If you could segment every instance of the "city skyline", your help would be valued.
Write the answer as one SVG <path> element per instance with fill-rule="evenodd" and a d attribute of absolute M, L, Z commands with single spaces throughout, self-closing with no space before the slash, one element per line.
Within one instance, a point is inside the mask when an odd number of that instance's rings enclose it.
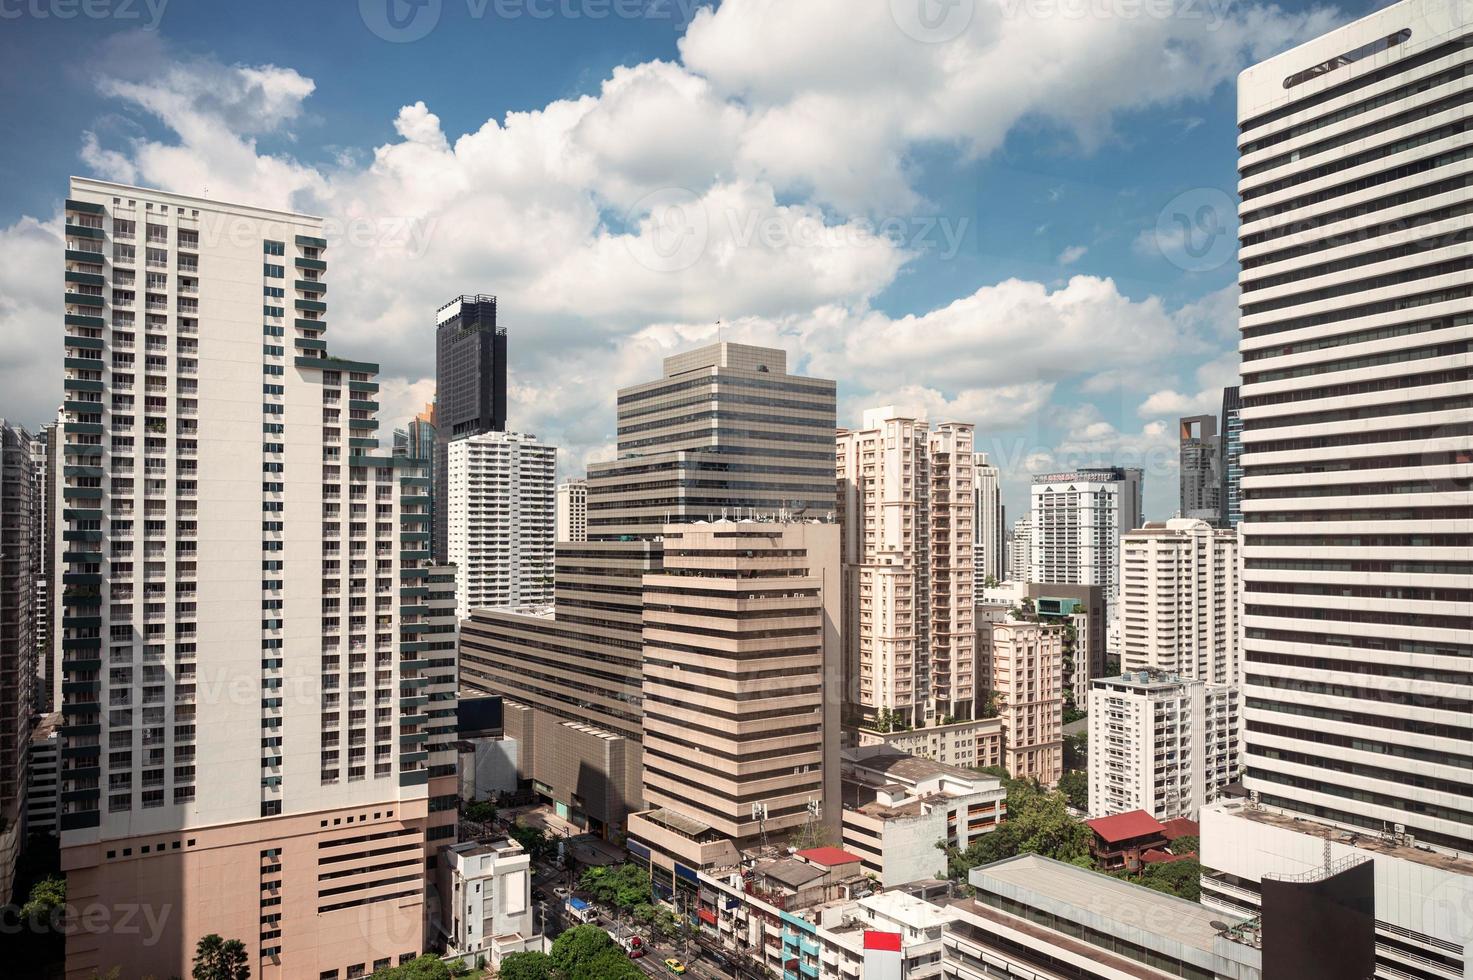
<path fill-rule="evenodd" d="M 449 293 L 495 291 L 518 332 L 509 425 L 563 447 L 569 476 L 612 451 L 610 389 L 640 378 L 641 365 L 688 343 L 725 339 L 790 348 L 801 370 L 840 381 L 842 419 L 877 403 L 924 409 L 932 422 L 971 422 L 1002 475 L 1004 503 L 1022 513 L 1029 471 L 1098 462 L 1148 467 L 1147 516 L 1171 517 L 1175 496 L 1174 419 L 1215 407 L 1235 365 L 1230 80 L 1252 53 L 1270 54 L 1362 11 L 1360 6 L 1233 9 L 1207 18 L 1086 19 L 1068 24 L 1109 83 L 1082 94 L 1066 60 L 1015 109 L 974 112 L 961 80 L 937 65 L 947 49 L 962 53 L 967 70 L 990 79 L 1002 57 L 981 12 L 953 44 L 917 41 L 883 9 L 854 20 L 817 4 L 795 24 L 749 3 L 646 19 L 463 20 L 464 8 L 446 3 L 436 28 L 413 44 L 388 43 L 350 12 L 292 11 L 335 38 L 325 49 L 278 37 L 269 65 L 251 46 L 252 25 L 200 21 L 201 11 L 177 2 L 152 32 L 126 20 L 19 20 L 1 41 L 17 72 L 49 48 L 84 36 L 99 47 L 92 67 L 57 82 L 69 94 L 66 113 L 16 120 L 33 154 L 2 159 L 16 179 L 0 216 L 0 231 L 19 260 L 0 279 L 16 308 L 0 326 L 17 342 L 0 378 L 15 395 L 14 416 L 32 428 L 52 416 L 54 396 L 38 383 L 59 355 L 43 331 L 50 298 L 24 276 L 59 231 L 58 170 L 328 216 L 340 225 L 339 306 L 384 368 L 384 423 L 399 426 L 429 399 L 434 371 L 426 317 Z M 825 57 L 814 77 L 775 71 L 759 85 L 737 66 L 775 36 L 796 37 L 809 19 L 844 24 L 844 37 L 888 62 L 914 57 L 922 84 L 940 93 L 939 118 L 917 133 L 903 126 L 869 146 L 838 142 L 856 177 L 840 187 L 828 159 L 751 160 L 731 144 L 793 139 L 794 119 L 811 110 L 829 128 L 835 111 L 821 104 L 849 84 L 846 68 Z M 646 232 L 658 207 L 699 200 L 707 246 L 688 267 L 670 268 Z M 407 71 L 476 43 L 516 49 L 474 95 L 440 74 Z M 1191 216 L 1204 204 L 1221 228 L 1201 230 L 1202 261 L 1178 249 L 1176 215 Z M 1008 44 L 1052 51 L 1046 17 L 1010 19 Z M 569 66 L 554 73 L 511 70 L 555 43 Z M 567 166 L 536 165 L 552 138 L 572 140 Z M 1191 66 L 1158 63 L 1167 40 L 1197 54 Z M 619 164 L 614 141 L 650 144 Z M 902 359 L 874 337 L 904 336 Z M 484 235 L 483 227 L 524 228 L 532 234 Z M 202 141 L 195 127 L 243 135 Z M 589 33 L 599 23 L 616 30 L 611 43 Z M 794 39 L 796 62 L 820 55 Z M 674 150 L 710 137 L 709 151 Z M 864 234 L 879 227 L 900 243 Z"/>

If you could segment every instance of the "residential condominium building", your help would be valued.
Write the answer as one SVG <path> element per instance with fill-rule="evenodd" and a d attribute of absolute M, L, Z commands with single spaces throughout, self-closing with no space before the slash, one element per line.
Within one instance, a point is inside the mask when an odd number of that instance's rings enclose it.
<path fill-rule="evenodd" d="M 507 698 L 506 735 L 519 742 L 519 766 L 539 795 L 597 833 L 618 830 L 629 812 L 643 809 L 641 741 L 643 733 L 643 579 L 661 568 L 664 528 L 669 524 L 744 518 L 827 518 L 834 510 L 835 382 L 789 374 L 784 351 L 731 343 L 720 343 L 666 357 L 660 378 L 623 389 L 618 394 L 618 459 L 588 468 L 588 541 L 561 544 L 556 551 L 554 618 L 490 612 L 473 614 L 462 626 L 462 684 Z"/>
<path fill-rule="evenodd" d="M 1007 550 L 1007 580 L 1013 582 L 1029 582 L 1031 573 L 1032 514 L 1021 517 L 1014 522 L 1008 537 Z"/>
<path fill-rule="evenodd" d="M 1099 585 L 1104 589 L 1107 621 L 1115 619 L 1119 587 L 1120 537 L 1142 524 L 1142 470 L 1122 467 L 1103 467 L 1034 476 L 1031 489 L 1030 566 L 1028 581 L 1043 584 L 1061 583 Z"/>
<path fill-rule="evenodd" d="M 1218 418 L 1210 414 L 1179 418 L 1179 499 L 1178 516 L 1202 519 L 1212 523 L 1220 523 L 1222 518 L 1222 445 L 1218 430 Z"/>
<path fill-rule="evenodd" d="M 1121 648 L 1121 666 L 1126 672 L 1156 669 L 1215 684 L 1239 685 L 1241 678 L 1239 639 L 1239 568 L 1237 532 L 1218 528 L 1201 519 L 1176 518 L 1163 522 L 1152 522 L 1122 537 Z"/>
<path fill-rule="evenodd" d="M 1473 30 L 1466 2 L 1405 0 L 1250 68 L 1239 76 L 1240 271 L 1243 609 L 1247 787 L 1265 804 L 1375 834 L 1398 827 L 1421 843 L 1473 851 L 1473 636 L 1470 632 L 1473 444 L 1467 352 L 1473 333 L 1473 300 L 1466 279 L 1467 158 L 1473 142 L 1465 117 L 1465 77 L 1473 65 Z"/>
<path fill-rule="evenodd" d="M 448 444 L 458 438 L 505 429 L 507 416 L 507 330 L 497 322 L 497 297 L 489 295 L 461 295 L 444 304 L 436 313 L 436 380 L 435 425 L 436 451 L 433 463 L 435 499 L 433 513 L 444 514 L 448 511 L 448 481 L 440 476 L 448 465 Z M 448 526 L 435 526 L 432 550 L 436 561 L 445 562 L 448 551 Z"/>
<path fill-rule="evenodd" d="M 944 423 L 932 429 L 928 422 L 887 407 L 866 411 L 860 429 L 837 431 L 835 459 L 848 591 L 846 614 L 846 660 L 853 714 L 869 723 L 877 719 L 914 726 L 943 718 L 973 718 L 978 698 L 973 610 L 973 428 L 970 424 Z"/>
<path fill-rule="evenodd" d="M 43 605 L 38 594 L 38 614 L 45 619 L 44 629 L 38 629 L 38 634 L 44 634 L 44 642 L 38 642 L 37 685 L 35 700 L 40 711 L 54 712 L 60 704 L 60 681 L 59 672 L 60 650 L 60 562 L 65 543 L 57 532 L 60 519 L 60 488 L 62 481 L 64 412 L 59 409 L 56 420 L 43 425 L 41 439 L 46 443 L 45 470 L 42 495 L 43 523 L 42 545 L 46 551 L 43 560 L 46 570 L 47 586 Z"/>
<path fill-rule="evenodd" d="M 1237 688 L 1153 670 L 1094 680 L 1089 701 L 1089 813 L 1097 818 L 1141 809 L 1161 821 L 1182 817 L 1194 820 L 1200 808 L 1222 796 L 1226 788 L 1238 778 L 1239 709 Z"/>
<path fill-rule="evenodd" d="M 588 491 L 586 479 L 571 479 L 558 484 L 556 492 L 556 542 L 585 542 L 588 536 L 587 519 L 587 499 Z"/>
<path fill-rule="evenodd" d="M 1051 786 L 1063 775 L 1063 631 L 1062 626 L 1012 620 L 991 624 L 991 654 L 996 708 L 1002 721 L 1005 769 L 1015 778 L 1032 778 Z"/>
<path fill-rule="evenodd" d="M 38 461 L 33 440 L 28 431 L 0 418 L 0 894 L 9 902 L 19 853 L 25 836 L 27 761 L 33 718 L 37 644 L 36 576 L 43 565 L 36 477 Z"/>
<path fill-rule="evenodd" d="M 452 574 L 429 562 L 429 480 L 419 462 L 375 454 L 376 365 L 327 356 L 326 243 L 320 219 L 75 177 L 66 204 L 62 538 L 61 848 L 70 901 L 102 918 L 67 937 L 66 974 L 81 978 L 119 967 L 125 975 L 183 975 L 199 938 L 212 932 L 244 942 L 252 977 L 345 975 L 412 958 L 426 947 L 426 862 L 455 835 L 455 629 Z M 155 943 L 141 943 L 131 927 L 140 900 L 171 910 Z"/>
<path fill-rule="evenodd" d="M 978 590 L 989 580 L 1001 582 L 1007 579 L 1006 544 L 1007 530 L 1005 509 L 1002 503 L 999 468 L 988 460 L 988 453 L 974 453 L 974 581 Z"/>
<path fill-rule="evenodd" d="M 392 450 L 394 456 L 426 461 L 433 487 L 435 482 L 436 442 L 436 406 L 432 402 L 406 424 L 403 429 L 396 429 L 392 436 Z M 430 529 L 432 544 L 436 539 L 436 526 L 444 520 L 443 514 L 435 511 L 432 503 L 430 510 Z"/>
<path fill-rule="evenodd" d="M 467 618 L 472 609 L 511 609 L 544 605 L 551 601 L 554 557 L 556 447 L 541 443 L 531 434 L 488 432 L 455 440 L 448 446 L 446 479 L 450 491 L 446 515 L 449 560 L 456 568 L 457 616 Z"/>
<path fill-rule="evenodd" d="M 744 520 L 668 526 L 664 534 L 663 568 L 645 574 L 643 592 L 643 792 L 651 809 L 629 817 L 629 837 L 647 846 L 656 865 L 672 873 L 676 862 L 693 869 L 736 865 L 741 850 L 802 835 L 838 839 L 841 813 L 839 742 L 842 673 L 840 527 L 831 523 L 781 523 Z"/>

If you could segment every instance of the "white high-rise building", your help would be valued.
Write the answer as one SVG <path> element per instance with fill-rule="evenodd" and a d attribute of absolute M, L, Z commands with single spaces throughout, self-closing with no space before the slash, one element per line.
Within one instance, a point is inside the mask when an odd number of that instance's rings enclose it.
<path fill-rule="evenodd" d="M 1121 660 L 1124 671 L 1159 670 L 1216 684 L 1239 684 L 1241 674 L 1238 611 L 1239 594 L 1238 543 L 1236 531 L 1215 528 L 1203 519 L 1177 518 L 1162 522 L 1152 522 L 1122 537 L 1121 595 L 1118 606 L 1121 620 Z"/>
<path fill-rule="evenodd" d="M 975 569 L 974 581 L 979 591 L 989 578 L 999 583 L 1007 579 L 1007 571 L 1005 542 L 1007 531 L 1001 495 L 1000 472 L 997 466 L 990 463 L 986 453 L 974 453 L 974 495 L 975 507 L 973 556 Z"/>
<path fill-rule="evenodd" d="M 893 718 L 915 727 L 940 718 L 972 719 L 979 695 L 974 618 L 974 539 L 973 426 L 961 422 L 935 425 L 888 407 L 866 410 L 860 428 L 838 430 L 835 450 L 846 576 L 849 582 L 845 615 L 846 665 L 853 682 L 852 703 L 870 721 Z"/>
<path fill-rule="evenodd" d="M 451 574 L 429 565 L 429 481 L 419 462 L 375 453 L 377 365 L 327 356 L 327 255 L 322 219 L 74 177 L 65 205 L 64 438 L 60 513 L 61 845 L 69 899 L 95 919 L 67 936 L 66 974 L 184 975 L 197 939 L 212 932 L 244 943 L 252 976 L 366 975 L 427 949 L 426 861 L 455 837 L 456 628 Z M 164 910 L 156 942 L 139 942 L 137 903 Z"/>
<path fill-rule="evenodd" d="M 1473 332 L 1468 209 L 1473 131 L 1467 120 L 1469 74 L 1473 69 L 1473 8 L 1464 0 L 1405 0 L 1250 68 L 1239 76 L 1239 133 L 1243 612 L 1247 786 L 1266 804 L 1371 833 L 1403 831 L 1422 843 L 1473 852 L 1473 513 L 1473 438 L 1468 351 Z"/>
<path fill-rule="evenodd" d="M 1008 581 L 1018 583 L 1028 583 L 1030 574 L 1032 521 L 1031 515 L 1025 515 L 1014 522 L 1008 538 L 1007 557 Z"/>
<path fill-rule="evenodd" d="M 556 542 L 586 542 L 588 538 L 587 521 L 587 505 L 588 487 L 586 479 L 571 479 L 558 484 L 556 491 Z"/>
<path fill-rule="evenodd" d="M 492 431 L 453 441 L 448 446 L 448 559 L 456 568 L 457 615 L 466 619 L 472 609 L 513 609 L 546 605 L 552 601 L 556 505 L 555 479 L 556 447 L 540 443 L 534 435 Z"/>
<path fill-rule="evenodd" d="M 1238 774 L 1238 695 L 1234 688 L 1152 670 L 1093 680 L 1089 700 L 1089 813 L 1096 818 L 1140 809 L 1163 821 L 1179 817 L 1195 819 L 1199 808 L 1217 799 Z"/>
<path fill-rule="evenodd" d="M 1142 524 L 1142 470 L 1119 467 L 1100 467 L 1034 476 L 1031 491 L 1029 582 L 1099 585 L 1104 589 L 1107 621 L 1115 618 L 1119 590 L 1120 536 Z"/>

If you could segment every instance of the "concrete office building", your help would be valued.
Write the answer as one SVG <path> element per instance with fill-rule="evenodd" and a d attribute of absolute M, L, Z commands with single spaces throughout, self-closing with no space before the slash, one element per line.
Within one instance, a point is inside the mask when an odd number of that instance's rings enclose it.
<path fill-rule="evenodd" d="M 843 683 L 840 530 L 834 523 L 717 522 L 666 527 L 662 569 L 645 574 L 643 586 L 643 790 L 650 809 L 629 817 L 629 836 L 645 845 L 659 866 L 672 870 L 674 861 L 695 869 L 737 864 L 741 850 L 811 832 L 837 840 L 840 824 L 839 693 Z"/>
<path fill-rule="evenodd" d="M 1007 551 L 1007 580 L 1013 582 L 1029 582 L 1031 573 L 1031 553 L 1032 519 L 1031 514 L 1022 517 L 1014 522 L 1008 536 Z"/>
<path fill-rule="evenodd" d="M 556 542 L 584 542 L 588 539 L 587 516 L 587 479 L 571 479 L 558 484 L 556 491 Z"/>
<path fill-rule="evenodd" d="M 883 888 L 946 877 L 947 858 L 938 841 L 963 851 L 980 836 L 994 831 L 1006 816 L 1006 792 L 1000 780 L 960 766 L 947 765 L 878 747 L 845 753 L 843 768 L 843 848 L 861 858 L 864 870 L 877 878 Z"/>
<path fill-rule="evenodd" d="M 1242 678 L 1239 642 L 1239 571 L 1237 532 L 1216 528 L 1202 519 L 1175 518 L 1164 522 L 1150 522 L 1122 538 L 1121 665 L 1126 672 L 1155 669 L 1214 684 L 1239 684 Z"/>
<path fill-rule="evenodd" d="M 1142 524 L 1142 470 L 1133 468 L 1103 467 L 1034 476 L 1031 491 L 1029 582 L 1097 585 L 1103 587 L 1107 621 L 1115 619 L 1119 590 L 1120 536 Z"/>
<path fill-rule="evenodd" d="M 513 609 L 545 605 L 552 600 L 555 533 L 555 473 L 557 448 L 540 442 L 531 434 L 489 432 L 457 439 L 448 445 L 446 481 L 449 491 L 446 518 L 449 562 L 456 567 L 456 610 L 458 618 L 467 618 L 473 609 Z"/>
<path fill-rule="evenodd" d="M 882 718 L 916 727 L 944 717 L 974 718 L 979 691 L 975 656 L 973 533 L 974 519 L 972 425 L 947 422 L 932 429 L 927 421 L 899 414 L 893 406 L 865 411 L 861 429 L 838 431 L 835 458 L 848 593 L 846 613 L 846 661 L 853 712 L 867 722 Z"/>
<path fill-rule="evenodd" d="M 1239 717 L 1237 689 L 1160 671 L 1143 671 L 1094 680 L 1089 701 L 1089 813 L 1097 818 L 1141 809 L 1161 821 L 1183 817 L 1194 820 L 1200 808 L 1222 796 L 1228 785 L 1237 780 L 1239 767 Z"/>
<path fill-rule="evenodd" d="M 1181 898 L 1031 853 L 970 870 L 973 897 L 952 902 L 945 907 L 950 916 L 943 939 L 941 975 L 946 980 L 1173 980 L 1260 980 L 1273 974 L 1263 970 L 1263 952 L 1246 916 L 1228 916 Z"/>
<path fill-rule="evenodd" d="M 58 409 L 57 420 L 42 426 L 41 438 L 46 444 L 46 462 L 42 493 L 44 562 L 47 576 L 46 602 L 38 613 L 45 618 L 44 630 L 45 642 L 38 645 L 37 686 L 35 700 L 40 711 L 53 713 L 60 704 L 60 621 L 60 596 L 63 590 L 60 578 L 61 553 L 66 548 L 57 530 L 61 520 L 60 497 L 64 434 L 64 412 Z"/>
<path fill-rule="evenodd" d="M 1221 527 L 1236 528 L 1241 521 L 1242 483 L 1242 427 L 1240 387 L 1235 385 L 1224 389 L 1221 414 L 1221 488 L 1219 494 L 1222 510 Z"/>
<path fill-rule="evenodd" d="M 999 467 L 989 462 L 988 453 L 974 453 L 974 581 L 978 590 L 989 579 L 1000 582 L 1007 579 L 1006 545 L 1007 529 L 1005 508 L 1002 503 Z"/>
<path fill-rule="evenodd" d="M 1034 778 L 1047 785 L 1055 785 L 1063 773 L 1063 630 L 1058 626 L 1025 621 L 1009 621 L 991 624 L 991 652 L 995 698 L 1004 736 L 1004 765 L 1013 778 Z"/>
<path fill-rule="evenodd" d="M 1465 275 L 1468 180 L 1464 159 L 1473 148 L 1465 117 L 1465 76 L 1473 64 L 1473 25 L 1466 2 L 1404 0 L 1248 69 L 1239 76 L 1242 463 L 1243 643 L 1246 709 L 1246 785 L 1264 804 L 1373 834 L 1400 828 L 1421 843 L 1473 852 L 1473 637 L 1470 633 L 1473 425 L 1469 418 L 1467 348 L 1473 333 L 1473 303 Z"/>
<path fill-rule="evenodd" d="M 1179 418 L 1179 494 L 1178 517 L 1203 519 L 1214 525 L 1222 521 L 1222 443 L 1218 431 L 1218 418 L 1210 414 Z"/>
<path fill-rule="evenodd" d="M 401 429 L 396 429 L 392 435 L 392 450 L 393 456 L 424 461 L 433 487 L 438 484 L 435 470 L 437 453 L 436 405 L 432 402 L 427 405 Z M 429 509 L 430 515 L 429 529 L 432 543 L 445 537 L 443 529 L 437 531 L 444 520 L 443 512 L 437 511 L 432 503 Z"/>
<path fill-rule="evenodd" d="M 520 743 L 519 761 L 537 793 L 571 819 L 602 833 L 618 829 L 630 811 L 642 809 L 643 577 L 661 568 L 665 524 L 740 518 L 826 517 L 834 511 L 835 382 L 789 374 L 784 351 L 722 342 L 668 357 L 661 377 L 618 392 L 618 459 L 590 467 L 588 477 L 588 541 L 559 545 L 555 573 L 555 616 L 551 618 L 492 612 L 474 614 L 462 627 L 462 684 L 506 697 L 506 735 Z"/>
<path fill-rule="evenodd" d="M 57 711 L 39 718 L 32 729 L 28 760 L 26 810 L 26 830 L 28 834 L 39 833 L 56 836 L 58 832 L 59 792 L 60 736 L 61 714 Z"/>
<path fill-rule="evenodd" d="M 38 611 L 36 607 L 36 576 L 43 566 L 40 527 L 41 502 L 37 499 L 37 458 L 34 440 L 27 430 L 0 418 L 0 896 L 9 902 L 19 853 L 25 834 L 27 757 L 35 708 L 36 642 Z"/>
<path fill-rule="evenodd" d="M 440 476 L 447 471 L 449 442 L 468 436 L 505 429 L 507 416 L 507 332 L 497 321 L 497 301 L 495 295 L 465 295 L 455 297 L 436 312 L 436 380 L 435 425 L 436 451 L 431 470 L 435 473 L 433 514 L 446 514 L 449 506 L 448 481 Z M 433 529 L 432 551 L 437 562 L 445 563 L 448 552 L 448 524 Z"/>
<path fill-rule="evenodd" d="M 376 366 L 326 355 L 326 243 L 320 219 L 75 177 L 65 204 L 65 379 L 62 601 L 61 847 L 70 903 L 108 912 L 104 923 L 67 935 L 66 974 L 80 979 L 119 966 L 125 975 L 185 973 L 198 937 L 211 932 L 244 941 L 252 977 L 348 975 L 411 958 L 426 948 L 426 862 L 455 835 L 453 578 L 429 563 L 429 479 L 415 463 L 374 454 Z M 154 944 L 141 943 L 131 928 L 139 898 L 173 910 Z"/>

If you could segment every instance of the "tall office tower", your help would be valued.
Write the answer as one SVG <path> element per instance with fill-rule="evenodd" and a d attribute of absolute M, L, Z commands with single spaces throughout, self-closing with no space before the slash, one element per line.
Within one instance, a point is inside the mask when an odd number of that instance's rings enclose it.
<path fill-rule="evenodd" d="M 1118 613 L 1120 543 L 1121 535 L 1142 525 L 1142 470 L 1133 468 L 1103 467 L 1034 476 L 1031 492 L 1030 582 L 1100 585 L 1105 590 L 1106 621 L 1113 621 Z"/>
<path fill-rule="evenodd" d="M 434 513 L 447 513 L 449 484 L 440 475 L 446 471 L 449 442 L 466 436 L 505 429 L 507 413 L 507 337 L 505 328 L 497 324 L 497 298 L 489 295 L 461 295 L 442 306 L 436 313 L 436 395 L 435 410 L 436 452 L 434 458 Z M 436 525 L 432 529 L 435 561 L 444 562 L 448 551 L 447 527 Z"/>
<path fill-rule="evenodd" d="M 1219 494 L 1222 515 L 1220 523 L 1223 527 L 1236 528 L 1241 520 L 1242 478 L 1242 424 L 1240 390 L 1239 386 L 1224 387 L 1221 419 L 1222 423 L 1221 442 L 1221 487 Z"/>
<path fill-rule="evenodd" d="M 1161 821 L 1182 817 L 1195 820 L 1201 807 L 1219 798 L 1239 774 L 1239 701 L 1237 689 L 1151 669 L 1093 680 L 1089 701 L 1089 814 L 1097 818 L 1142 809 Z"/>
<path fill-rule="evenodd" d="M 667 526 L 664 535 L 664 567 L 644 576 L 644 795 L 651 810 L 629 817 L 630 838 L 648 848 L 656 866 L 673 872 L 674 861 L 695 869 L 739 865 L 737 850 L 798 835 L 838 841 L 842 807 L 840 798 L 839 731 L 842 685 L 840 528 L 830 523 L 721 522 Z M 805 828 L 822 829 L 823 834 L 805 835 Z"/>
<path fill-rule="evenodd" d="M 586 542 L 588 538 L 587 519 L 588 488 L 586 479 L 570 479 L 559 484 L 556 491 L 556 542 Z"/>
<path fill-rule="evenodd" d="M 60 680 L 60 597 L 63 590 L 61 579 L 62 552 L 67 548 L 58 532 L 59 522 L 63 519 L 60 508 L 64 441 L 65 412 L 59 408 L 56 420 L 43 425 L 42 434 L 46 442 L 46 467 L 42 505 L 45 511 L 43 543 L 48 577 L 45 607 L 38 612 L 46 619 L 46 643 L 38 648 L 37 681 L 37 702 L 42 705 L 41 710 L 48 713 L 58 711 L 61 699 Z"/>
<path fill-rule="evenodd" d="M 1179 516 L 1206 520 L 1218 524 L 1222 518 L 1222 479 L 1221 440 L 1217 430 L 1218 420 L 1214 415 L 1201 415 L 1179 418 Z"/>
<path fill-rule="evenodd" d="M 199 937 L 212 932 L 244 942 L 253 978 L 364 973 L 424 949 L 425 862 L 455 835 L 455 631 L 451 574 L 429 566 L 427 477 L 419 462 L 374 455 L 376 366 L 326 355 L 326 247 L 320 219 L 75 177 L 66 203 L 63 524 L 61 845 L 70 901 L 108 917 L 67 937 L 67 975 L 81 978 L 119 966 L 125 975 L 183 975 Z M 139 900 L 171 911 L 155 944 L 141 943 L 130 924 Z"/>
<path fill-rule="evenodd" d="M 392 452 L 395 457 L 425 460 L 433 488 L 436 480 L 435 470 L 436 450 L 436 405 L 432 402 L 425 405 L 423 410 L 407 422 L 404 428 L 394 430 L 392 436 Z M 436 527 L 443 518 L 431 504 L 429 528 L 432 544 L 436 539 Z"/>
<path fill-rule="evenodd" d="M 36 487 L 37 462 L 33 438 L 27 430 L 0 418 L 0 819 L 0 896 L 9 902 L 19 853 L 24 839 L 27 755 L 34 711 L 33 697 L 36 645 L 36 605 L 35 574 L 41 564 Z"/>
<path fill-rule="evenodd" d="M 518 765 L 540 794 L 597 831 L 614 830 L 641 802 L 643 575 L 660 567 L 664 524 L 728 518 L 825 518 L 834 511 L 835 382 L 788 374 L 784 351 L 723 342 L 666 358 L 662 377 L 618 392 L 618 460 L 591 466 L 588 475 L 588 541 L 558 546 L 555 573 L 555 618 L 479 612 L 462 624 L 462 684 L 508 698 L 506 732 L 523 746 Z"/>
<path fill-rule="evenodd" d="M 886 719 L 914 727 L 943 716 L 972 719 L 978 694 L 975 667 L 973 528 L 974 520 L 972 425 L 947 422 L 932 429 L 925 420 L 898 414 L 893 406 L 865 411 L 861 428 L 837 432 L 835 461 L 848 588 L 845 615 L 846 666 L 854 687 L 849 693 L 854 710 L 869 723 Z"/>
<path fill-rule="evenodd" d="M 1470 632 L 1473 431 L 1468 399 L 1473 302 L 1466 280 L 1469 178 L 1463 162 L 1473 151 L 1473 133 L 1466 121 L 1466 76 L 1473 67 L 1473 23 L 1465 2 L 1408 0 L 1246 70 L 1239 79 L 1242 404 L 1244 657 L 1247 738 L 1245 783 L 1263 802 L 1351 827 L 1382 831 L 1401 827 L 1420 842 L 1473 851 L 1473 697 L 1473 637 Z"/>
<path fill-rule="evenodd" d="M 449 507 L 446 515 L 450 564 L 456 565 L 456 616 L 466 618 L 472 609 L 510 609 L 544 605 L 552 601 L 554 557 L 556 447 L 541 443 L 531 434 L 490 432 L 458 439 L 448 446 Z"/>
<path fill-rule="evenodd" d="M 1030 580 L 1031 566 L 1032 514 L 1020 518 L 1013 524 L 1008 540 L 1008 581 L 1025 583 Z"/>
<path fill-rule="evenodd" d="M 1034 778 L 1048 785 L 1056 784 L 1063 774 L 1063 630 L 1060 626 L 1012 620 L 991 624 L 991 655 L 995 697 L 1004 736 L 1004 765 L 1014 778 Z"/>
<path fill-rule="evenodd" d="M 46 545 L 53 537 L 51 523 L 54 519 L 54 508 L 48 507 L 47 488 L 51 470 L 47 432 L 44 429 L 32 438 L 32 471 L 34 582 L 33 615 L 35 635 L 33 661 L 31 675 L 33 712 L 39 715 L 48 711 L 47 682 L 51 675 L 47 658 L 51 646 L 50 589 L 53 559 Z"/>
<path fill-rule="evenodd" d="M 999 468 L 989 462 L 987 453 L 974 453 L 974 581 L 979 589 L 989 578 L 999 583 L 1007 579 L 1005 540 L 1007 531 L 1001 493 Z"/>
<path fill-rule="evenodd" d="M 1152 522 L 1122 537 L 1122 588 L 1120 606 L 1122 628 L 1121 665 L 1125 671 L 1159 670 L 1216 684 L 1240 684 L 1238 539 L 1235 531 L 1214 527 L 1205 520 L 1178 518 L 1162 522 Z"/>

